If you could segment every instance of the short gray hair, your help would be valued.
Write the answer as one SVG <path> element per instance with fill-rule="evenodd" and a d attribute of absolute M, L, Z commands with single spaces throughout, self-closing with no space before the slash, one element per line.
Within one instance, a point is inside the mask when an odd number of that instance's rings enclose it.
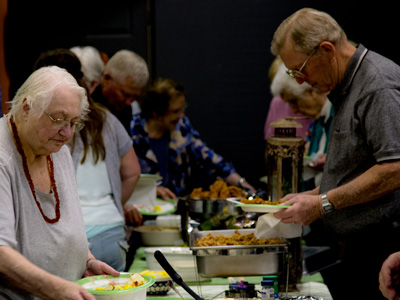
<path fill-rule="evenodd" d="M 312 89 L 310 85 L 305 82 L 301 84 L 297 83 L 296 79 L 291 77 L 286 73 L 287 69 L 285 65 L 281 64 L 276 74 L 275 75 L 270 88 L 273 96 L 281 96 L 282 93 L 285 92 L 289 93 L 297 98 L 303 98 L 306 92 Z"/>
<path fill-rule="evenodd" d="M 64 69 L 56 66 L 46 66 L 34 71 L 22 85 L 18 90 L 15 96 L 11 102 L 10 101 L 11 107 L 9 114 L 14 117 L 22 110 L 22 106 L 25 98 L 31 108 L 33 114 L 39 118 L 44 112 L 50 104 L 56 90 L 60 87 L 66 87 L 77 95 L 81 101 L 81 119 L 84 119 L 88 111 L 88 106 L 89 106 L 86 94 L 86 90 L 82 87 L 80 87 L 74 77 Z"/>
<path fill-rule="evenodd" d="M 112 77 L 119 82 L 123 82 L 127 77 L 131 77 L 135 84 L 135 88 L 143 88 L 147 84 L 149 77 L 149 72 L 147 64 L 145 60 L 141 56 L 134 52 L 129 50 L 120 50 L 114 54 L 106 64 L 104 69 L 104 73 L 110 73 Z"/>
<path fill-rule="evenodd" d="M 98 83 L 100 83 L 104 67 L 104 64 L 101 58 L 99 51 L 95 48 L 91 46 L 76 46 L 69 49 L 80 59 L 82 70 L 84 77 L 85 82 L 89 88 L 92 81 L 96 81 Z"/>
<path fill-rule="evenodd" d="M 278 56 L 285 43 L 288 36 L 293 42 L 297 51 L 304 53 L 309 54 L 323 41 L 328 41 L 338 46 L 342 41 L 347 39 L 346 34 L 336 21 L 327 13 L 310 8 L 304 8 L 297 11 L 282 22 L 277 29 L 274 34 L 271 46 L 271 53 Z"/>

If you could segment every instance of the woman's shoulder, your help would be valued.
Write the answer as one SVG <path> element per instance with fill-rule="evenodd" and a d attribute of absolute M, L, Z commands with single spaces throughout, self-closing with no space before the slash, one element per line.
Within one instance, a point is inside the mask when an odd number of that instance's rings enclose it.
<path fill-rule="evenodd" d="M 126 132 L 126 131 L 123 125 L 119 119 L 112 113 L 110 111 L 106 111 L 105 126 L 104 125 L 105 130 L 108 130 L 112 132 L 110 133 L 114 133 L 117 131 L 119 131 Z"/>
<path fill-rule="evenodd" d="M 109 110 L 105 110 L 105 123 L 112 124 L 119 123 L 117 122 L 121 123 L 117 117 L 111 112 Z"/>
<path fill-rule="evenodd" d="M 184 129 L 188 129 L 193 130 L 193 127 L 188 117 L 186 116 L 185 115 L 182 119 L 181 117 L 178 123 L 177 128 L 181 130 Z"/>
<path fill-rule="evenodd" d="M 0 140 L 2 141 L 0 144 L 0 165 L 4 165 L 8 163 L 13 155 L 17 152 L 12 139 L 10 132 L 9 133 L 6 117 L 2 117 L 1 119 L 0 117 Z"/>
<path fill-rule="evenodd" d="M 199 133 L 195 130 L 190 121 L 188 117 L 184 116 L 186 117 L 184 117 L 180 119 L 176 128 L 175 133 L 171 134 L 174 136 L 172 137 L 177 137 L 178 135 L 182 136 L 184 138 L 188 138 L 186 139 L 190 140 L 194 138 L 200 139 Z"/>
<path fill-rule="evenodd" d="M 69 159 L 71 157 L 71 153 L 69 148 L 68 145 L 65 145 L 61 147 L 61 149 L 57 152 L 53 153 L 53 156 L 57 158 L 58 159 L 63 159 L 61 160 Z"/>

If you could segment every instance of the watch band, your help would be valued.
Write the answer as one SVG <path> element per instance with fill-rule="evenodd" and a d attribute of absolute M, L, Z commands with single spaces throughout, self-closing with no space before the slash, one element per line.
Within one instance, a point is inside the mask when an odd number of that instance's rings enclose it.
<path fill-rule="evenodd" d="M 322 199 L 321 197 L 322 203 L 322 209 L 323 209 L 325 213 L 329 213 L 334 211 L 334 207 L 329 201 L 327 197 L 327 196 L 326 192 L 325 194 L 322 194 Z"/>

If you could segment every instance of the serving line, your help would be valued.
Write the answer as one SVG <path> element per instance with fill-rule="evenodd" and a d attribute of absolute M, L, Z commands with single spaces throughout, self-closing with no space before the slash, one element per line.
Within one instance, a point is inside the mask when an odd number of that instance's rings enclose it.
<path fill-rule="evenodd" d="M 302 295 L 306 296 L 310 295 L 316 297 L 321 297 L 325 300 L 333 300 L 328 288 L 322 281 L 322 279 L 319 273 L 312 275 L 303 275 L 301 282 L 296 285 L 299 291 L 295 292 L 288 292 L 287 296 L 297 296 Z M 229 289 L 229 282 L 228 278 L 217 277 L 204 281 L 200 282 L 187 282 L 187 285 L 194 291 L 204 299 L 226 298 L 225 297 L 224 291 Z M 137 251 L 133 262 L 129 270 L 132 273 L 138 273 L 144 270 L 148 269 L 146 264 L 144 247 L 140 247 Z M 146 300 L 166 300 L 181 300 L 178 294 L 171 290 L 166 295 L 160 296 L 147 296 Z M 261 286 L 262 276 L 245 276 L 244 280 L 256 285 L 256 289 L 260 290 Z M 176 285 L 176 289 L 178 290 L 185 300 L 193 300 L 193 297 L 180 286 Z M 280 293 L 280 298 L 286 296 L 286 293 Z"/>

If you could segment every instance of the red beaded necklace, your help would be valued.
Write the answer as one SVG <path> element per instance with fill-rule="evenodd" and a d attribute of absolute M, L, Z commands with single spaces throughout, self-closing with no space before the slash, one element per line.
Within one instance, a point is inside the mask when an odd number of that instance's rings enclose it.
<path fill-rule="evenodd" d="M 53 162 L 50 155 L 47 156 L 47 161 L 50 175 L 51 185 L 52 189 L 53 189 L 56 201 L 55 212 L 56 217 L 53 219 L 48 218 L 43 212 L 40 204 L 37 200 L 34 185 L 31 177 L 29 171 L 27 161 L 17 129 L 12 117 L 11 116 L 10 122 L 17 149 L 20 154 L 22 158 L 23 167 L 25 175 L 27 179 L 33 196 L 36 204 L 44 220 L 48 223 L 53 224 L 58 222 L 60 218 L 60 202 L 54 176 L 54 167 Z"/>

